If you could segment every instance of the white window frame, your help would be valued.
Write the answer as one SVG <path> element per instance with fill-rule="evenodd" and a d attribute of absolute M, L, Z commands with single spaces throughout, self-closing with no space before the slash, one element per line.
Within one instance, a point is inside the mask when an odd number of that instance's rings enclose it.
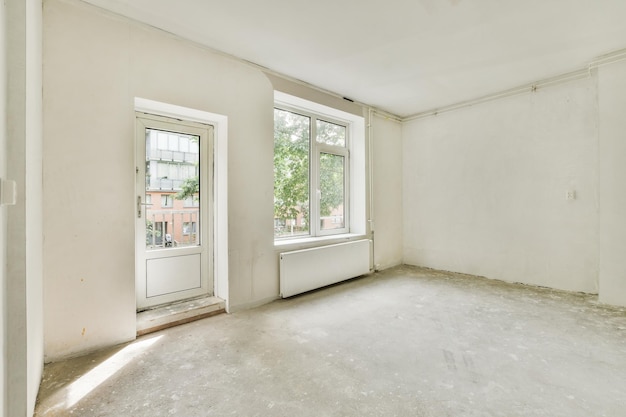
<path fill-rule="evenodd" d="M 349 238 L 355 236 L 362 236 L 366 234 L 366 158 L 365 125 L 363 117 L 284 93 L 275 90 L 275 99 L 274 108 L 292 112 L 311 118 L 310 155 L 309 166 L 310 194 L 310 213 L 316 213 L 317 219 L 311 217 L 309 235 L 275 237 L 275 245 L 283 245 L 336 238 Z M 322 153 L 327 153 L 344 156 L 344 202 L 346 206 L 344 210 L 344 228 L 340 229 L 322 230 L 319 219 L 319 197 L 317 192 L 319 185 L 319 159 Z M 342 147 L 318 143 L 316 139 L 316 119 L 344 126 L 346 127 L 346 146 Z"/>
<path fill-rule="evenodd" d="M 312 128 L 312 151 L 315 158 L 312 164 L 313 167 L 310 173 L 310 180 L 312 180 L 312 188 L 314 194 L 311 200 L 314 204 L 317 219 L 311 219 L 311 223 L 314 227 L 316 236 L 320 236 L 349 233 L 350 227 L 350 183 L 349 179 L 350 175 L 349 138 L 349 125 L 323 117 L 318 117 L 320 120 L 333 123 L 346 127 L 346 145 L 343 147 L 330 145 L 317 142 L 317 137 L 316 126 Z M 344 221 L 344 227 L 335 229 L 321 230 L 321 222 L 322 218 L 320 210 L 321 198 L 321 186 L 320 182 L 321 174 L 320 162 L 322 153 L 344 157 L 344 207 L 343 211 Z"/>

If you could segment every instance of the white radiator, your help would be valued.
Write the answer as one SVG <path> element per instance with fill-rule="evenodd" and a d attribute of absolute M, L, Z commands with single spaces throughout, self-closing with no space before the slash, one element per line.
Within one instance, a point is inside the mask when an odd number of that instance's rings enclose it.
<path fill-rule="evenodd" d="M 365 274 L 370 273 L 370 239 L 350 242 L 302 250 L 280 253 L 280 293 L 283 298 L 329 285 Z"/>

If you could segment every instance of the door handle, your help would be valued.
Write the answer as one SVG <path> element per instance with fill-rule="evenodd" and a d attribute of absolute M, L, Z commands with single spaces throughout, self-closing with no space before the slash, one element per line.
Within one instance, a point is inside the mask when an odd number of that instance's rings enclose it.
<path fill-rule="evenodd" d="M 140 218 L 141 218 L 142 212 L 142 206 L 152 206 L 152 204 L 150 203 L 142 203 L 142 198 L 140 194 L 138 197 L 137 195 L 137 217 Z"/>

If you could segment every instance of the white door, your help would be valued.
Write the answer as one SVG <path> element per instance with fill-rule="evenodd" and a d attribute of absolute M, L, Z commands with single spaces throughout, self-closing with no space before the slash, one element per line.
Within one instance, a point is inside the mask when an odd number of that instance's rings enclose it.
<path fill-rule="evenodd" d="M 212 240 L 213 146 L 213 131 L 212 126 L 138 113 L 136 120 L 136 211 L 136 293 L 138 310 L 213 293 L 212 264 Z"/>

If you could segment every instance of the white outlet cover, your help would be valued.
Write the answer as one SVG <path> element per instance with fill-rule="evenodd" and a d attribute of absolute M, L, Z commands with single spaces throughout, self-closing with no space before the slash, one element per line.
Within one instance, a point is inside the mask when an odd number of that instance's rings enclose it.
<path fill-rule="evenodd" d="M 17 200 L 17 191 L 16 182 L 11 180 L 5 180 L 3 178 L 0 182 L 0 205 L 15 205 Z"/>

